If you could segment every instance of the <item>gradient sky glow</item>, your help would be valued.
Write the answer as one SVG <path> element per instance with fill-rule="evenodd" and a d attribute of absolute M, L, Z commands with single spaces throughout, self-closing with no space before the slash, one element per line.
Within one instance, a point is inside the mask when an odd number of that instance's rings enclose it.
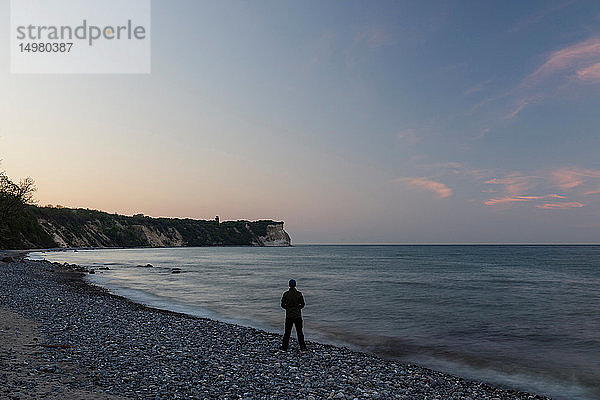
<path fill-rule="evenodd" d="M 0 0 L 0 101 L 0 156 L 3 169 L 15 180 L 29 175 L 38 182 L 38 203 L 100 209 L 111 212 L 174 217 L 283 220 L 295 243 L 600 243 L 600 1 L 434 1 L 430 2 L 344 1 L 152 1 L 152 73 L 148 75 L 18 75 L 9 73 L 9 0 Z"/>

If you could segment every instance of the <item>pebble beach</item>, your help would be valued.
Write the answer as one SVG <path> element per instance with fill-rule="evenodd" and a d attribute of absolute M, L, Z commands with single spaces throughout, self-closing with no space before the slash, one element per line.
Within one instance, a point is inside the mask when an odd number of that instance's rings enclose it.
<path fill-rule="evenodd" d="M 307 341 L 309 351 L 301 352 L 293 338 L 288 352 L 279 351 L 281 335 L 241 326 L 150 308 L 109 293 L 84 281 L 85 269 L 75 266 L 23 259 L 23 254 L 13 254 L 13 262 L 0 262 L 0 398 L 13 399 L 59 398 L 66 399 L 388 399 L 460 399 L 464 400 L 491 399 L 549 399 L 545 397 L 465 379 L 414 365 L 409 365 L 340 347 Z"/>

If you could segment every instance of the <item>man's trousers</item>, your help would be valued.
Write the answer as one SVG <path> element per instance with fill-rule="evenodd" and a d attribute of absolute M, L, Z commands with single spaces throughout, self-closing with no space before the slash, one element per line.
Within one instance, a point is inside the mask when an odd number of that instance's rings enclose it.
<path fill-rule="evenodd" d="M 282 350 L 287 350 L 288 348 L 290 338 L 293 325 L 295 325 L 299 344 L 301 351 L 306 349 L 302 327 L 303 327 L 303 321 L 301 317 L 296 318 L 285 318 L 285 330 L 282 345 Z"/>

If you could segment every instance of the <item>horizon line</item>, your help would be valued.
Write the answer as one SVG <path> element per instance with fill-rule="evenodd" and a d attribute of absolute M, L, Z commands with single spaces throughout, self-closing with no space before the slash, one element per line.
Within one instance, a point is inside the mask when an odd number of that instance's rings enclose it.
<path fill-rule="evenodd" d="M 364 243 L 293 243 L 292 246 L 314 245 L 329 246 L 394 246 L 453 246 L 484 246 L 488 245 L 507 246 L 600 246 L 600 242 L 596 243 L 583 243 L 575 242 L 571 243 L 567 242 L 546 243 L 540 242 L 516 242 L 512 243 L 494 242 L 478 242 L 466 243 L 462 242 L 452 243 L 448 242 L 416 243 L 388 243 L 366 242 Z"/>

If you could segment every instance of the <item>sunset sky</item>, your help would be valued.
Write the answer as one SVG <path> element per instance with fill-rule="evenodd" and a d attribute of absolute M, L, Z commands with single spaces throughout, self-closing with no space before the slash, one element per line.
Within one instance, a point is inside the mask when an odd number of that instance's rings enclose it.
<path fill-rule="evenodd" d="M 111 212 L 175 217 L 284 220 L 294 243 L 600 243 L 600 1 L 280 1 L 152 1 L 152 74 L 43 75 L 11 74 L 9 54 L 9 0 L 0 1 L 0 77 L 0 167 L 14 180 L 29 176 L 37 180 L 37 203 L 99 209 Z"/>

